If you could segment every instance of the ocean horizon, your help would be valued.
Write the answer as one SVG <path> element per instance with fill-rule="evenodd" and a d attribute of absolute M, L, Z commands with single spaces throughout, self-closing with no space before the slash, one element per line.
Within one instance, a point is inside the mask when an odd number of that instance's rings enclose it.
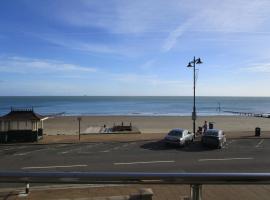
<path fill-rule="evenodd" d="M 191 116 L 193 105 L 193 96 L 2 96 L 0 99 L 0 114 L 3 115 L 9 112 L 11 107 L 16 108 L 29 108 L 33 107 L 36 112 L 44 115 L 48 115 L 61 113 L 66 116 L 85 115 L 104 116 L 102 115 L 115 116 L 122 115 L 133 116 Z M 203 96 L 196 96 L 196 102 L 197 114 L 202 116 L 225 115 L 234 115 L 225 111 L 243 112 L 262 113 L 270 113 L 270 97 L 225 97 Z"/>

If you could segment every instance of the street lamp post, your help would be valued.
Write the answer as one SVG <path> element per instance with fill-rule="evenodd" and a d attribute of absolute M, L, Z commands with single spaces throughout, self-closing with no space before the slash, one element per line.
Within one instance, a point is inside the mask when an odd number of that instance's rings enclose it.
<path fill-rule="evenodd" d="M 196 60 L 195 55 L 193 59 L 193 60 L 189 62 L 188 66 L 186 67 L 193 67 L 193 110 L 192 114 L 193 126 L 193 132 L 195 135 L 196 127 L 196 120 L 197 116 L 196 111 L 196 97 L 195 99 L 196 95 L 196 64 L 202 64 L 202 62 L 200 58 L 197 58 Z"/>
<path fill-rule="evenodd" d="M 81 123 L 82 117 L 78 117 L 77 119 L 79 123 L 79 131 L 78 132 L 79 136 L 79 140 L 80 142 L 80 137 L 81 127 Z"/>

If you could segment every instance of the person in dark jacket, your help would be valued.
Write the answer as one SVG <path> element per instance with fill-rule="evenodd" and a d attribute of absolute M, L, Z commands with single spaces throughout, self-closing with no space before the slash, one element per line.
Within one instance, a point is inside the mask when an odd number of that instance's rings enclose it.
<path fill-rule="evenodd" d="M 208 126 L 207 121 L 205 121 L 203 127 L 203 133 L 204 133 L 208 130 Z"/>

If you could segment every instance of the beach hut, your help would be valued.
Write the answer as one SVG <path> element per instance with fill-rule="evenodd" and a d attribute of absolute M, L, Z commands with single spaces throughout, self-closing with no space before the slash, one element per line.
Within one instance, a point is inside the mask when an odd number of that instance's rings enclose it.
<path fill-rule="evenodd" d="M 39 114 L 34 112 L 33 108 L 29 109 L 17 109 L 11 108 L 11 111 L 7 114 L 1 117 L 0 118 L 0 143 L 14 142 L 21 141 L 37 141 L 42 138 L 43 134 L 43 121 L 47 119 L 47 117 L 45 117 Z"/>

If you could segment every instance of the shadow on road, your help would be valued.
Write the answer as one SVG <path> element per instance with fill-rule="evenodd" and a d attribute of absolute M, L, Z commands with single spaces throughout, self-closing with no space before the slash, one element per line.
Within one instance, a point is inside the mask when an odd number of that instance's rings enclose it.
<path fill-rule="evenodd" d="M 203 146 L 200 141 L 194 141 L 194 142 L 183 147 L 175 145 L 170 145 L 166 144 L 163 140 L 158 140 L 160 141 L 152 141 L 144 144 L 140 146 L 141 148 L 156 151 L 166 150 L 170 150 L 174 149 L 179 151 L 194 152 L 211 151 L 218 150 L 216 149 L 215 149 Z"/>

